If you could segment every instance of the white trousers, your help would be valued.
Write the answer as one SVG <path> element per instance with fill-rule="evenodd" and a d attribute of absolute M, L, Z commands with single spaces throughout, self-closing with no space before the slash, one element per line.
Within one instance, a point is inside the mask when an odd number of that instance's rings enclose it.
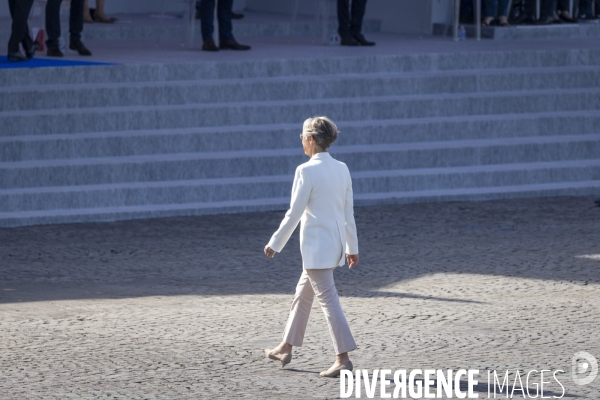
<path fill-rule="evenodd" d="M 334 268 L 329 269 L 304 269 L 297 285 L 288 320 L 284 331 L 283 340 L 293 346 L 301 346 L 303 341 L 314 297 L 316 297 L 325 315 L 336 354 L 341 354 L 356 349 L 356 344 L 351 333 L 348 323 L 341 308 L 333 277 Z"/>

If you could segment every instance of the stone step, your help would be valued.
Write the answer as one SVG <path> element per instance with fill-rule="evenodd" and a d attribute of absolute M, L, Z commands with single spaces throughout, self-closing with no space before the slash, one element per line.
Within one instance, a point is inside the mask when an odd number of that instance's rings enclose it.
<path fill-rule="evenodd" d="M 277 198 L 268 198 L 214 202 L 203 202 L 168 204 L 161 204 L 71 209 L 66 208 L 51 210 L 0 212 L 0 227 L 9 227 L 29 225 L 84 222 L 115 221 L 119 220 L 230 213 L 275 210 L 285 210 L 289 204 L 289 196 Z M 573 195 L 579 196 L 597 194 L 600 189 L 600 179 L 590 181 L 560 182 L 469 188 L 446 188 L 408 192 L 404 191 L 358 194 L 354 196 L 356 206 L 396 203 L 431 202 L 446 201 L 471 201 L 507 198 Z"/>
<path fill-rule="evenodd" d="M 116 157 L 26 161 L 0 163 L 0 187 L 5 189 L 14 188 L 39 187 L 157 181 L 173 181 L 199 179 L 244 177 L 292 174 L 297 166 L 306 160 L 298 141 L 297 148 L 220 152 L 186 153 Z M 339 160 L 346 163 L 352 172 L 465 166 L 595 159 L 600 152 L 600 134 L 521 137 L 477 140 L 454 140 L 438 142 L 424 142 L 346 146 L 332 146 L 331 153 Z"/>
<path fill-rule="evenodd" d="M 0 162 L 60 159 L 111 157 L 177 153 L 239 151 L 244 150 L 287 149 L 298 145 L 301 127 L 299 123 L 265 125 L 125 131 L 0 137 Z M 337 124 L 342 133 L 333 148 L 338 146 L 417 142 L 563 135 L 577 135 L 600 132 L 600 111 L 587 111 L 582 111 L 447 117 L 360 121 L 343 121 Z"/>
<path fill-rule="evenodd" d="M 85 24 L 82 36 L 83 41 L 116 41 L 120 40 L 137 41 L 153 40 L 160 44 L 166 42 L 172 45 L 174 40 L 184 42 L 188 27 L 182 16 L 182 12 L 186 6 L 182 3 L 180 13 L 168 13 L 164 19 L 159 18 L 160 13 L 152 14 L 129 14 L 115 15 L 119 22 L 112 24 Z M 322 24 L 315 22 L 314 18 L 301 16 L 292 27 L 291 14 L 273 14 L 246 12 L 244 19 L 234 21 L 233 28 L 233 33 L 236 38 L 247 37 L 273 37 L 295 35 L 311 36 L 321 34 Z M 381 28 L 381 23 L 379 19 L 366 18 L 363 22 L 362 31 L 366 33 L 379 32 Z M 0 28 L 0 38 L 1 42 L 8 42 L 10 35 L 10 20 L 6 20 L 6 25 Z M 201 41 L 200 21 L 196 19 L 195 28 L 195 39 Z M 337 28 L 337 23 L 332 19 L 326 28 L 333 33 Z M 30 26 L 39 26 L 41 21 L 38 17 L 29 21 Z M 65 38 L 68 42 L 68 33 Z M 67 30 L 68 26 L 62 28 Z"/>
<path fill-rule="evenodd" d="M 0 110 L 7 112 L 13 110 L 39 110 L 126 106 L 152 106 L 290 100 L 366 97 L 447 93 L 469 93 L 542 90 L 549 87 L 548 82 L 552 82 L 552 89 L 596 88 L 600 79 L 600 70 L 596 67 L 579 67 L 526 68 L 520 69 L 500 69 L 481 71 L 475 77 L 471 71 L 459 71 L 416 73 L 346 74 L 331 76 L 318 75 L 270 78 L 251 78 L 226 80 L 178 81 L 61 85 L 47 85 L 40 87 L 10 87 L 0 88 Z"/>
<path fill-rule="evenodd" d="M 600 49 L 572 49 L 568 50 L 538 51 L 472 52 L 384 55 L 345 57 L 283 59 L 186 63 L 107 65 L 61 68 L 56 67 L 36 69 L 34 75 L 27 69 L 0 69 L 0 87 L 56 85 L 101 84 L 108 82 L 153 82 L 276 77 L 377 73 L 448 71 L 467 70 L 480 72 L 490 69 L 517 68 L 541 68 L 575 66 L 596 66 L 600 64 Z"/>
<path fill-rule="evenodd" d="M 596 23 L 578 23 L 580 24 L 524 25 L 516 25 L 508 27 L 489 26 L 481 28 L 481 36 L 483 39 L 506 40 L 526 40 L 549 39 L 581 38 L 600 37 L 600 24 Z M 452 26 L 436 23 L 433 27 L 433 34 L 441 36 L 453 36 L 453 31 Z M 465 25 L 465 29 L 467 37 L 472 38 L 476 36 L 476 29 L 474 25 Z"/>
<path fill-rule="evenodd" d="M 292 123 L 299 123 L 311 115 L 327 115 L 335 121 L 346 121 L 436 117 L 448 116 L 547 112 L 552 111 L 596 110 L 600 108 L 600 88 L 587 89 L 554 89 L 511 92 L 442 94 L 329 99 L 247 102 L 214 104 L 193 104 L 170 106 L 144 106 L 89 108 L 42 111 L 20 111 L 0 112 L 0 124 L 3 136 L 32 135 L 46 133 L 92 132 L 174 128 Z"/>
<path fill-rule="evenodd" d="M 36 188 L 25 188 L 0 190 L 0 209 L 4 212 L 16 212 L 44 210 L 139 206 L 165 204 L 206 203 L 286 197 L 290 194 L 293 175 L 274 175 L 237 178 L 224 178 L 153 182 L 144 182 Z M 429 190 L 452 189 L 548 183 L 586 181 L 600 181 L 600 160 L 579 160 L 513 164 L 480 165 L 443 168 L 425 168 L 401 170 L 365 171 L 352 173 L 354 194 L 358 196 L 365 194 L 403 191 L 414 192 Z"/>

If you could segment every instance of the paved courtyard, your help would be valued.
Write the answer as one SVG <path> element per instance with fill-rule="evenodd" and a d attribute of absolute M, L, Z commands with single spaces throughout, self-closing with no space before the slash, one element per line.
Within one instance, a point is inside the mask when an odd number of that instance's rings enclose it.
<path fill-rule="evenodd" d="M 339 380 L 319 378 L 318 373 L 330 365 L 334 355 L 323 315 L 315 302 L 304 346 L 295 350 L 293 362 L 283 369 L 263 357 L 263 349 L 278 344 L 301 268 L 297 233 L 274 260 L 267 259 L 261 252 L 284 212 L 258 213 L 0 229 L 0 399 L 282 399 L 337 398 L 340 394 Z M 358 269 L 337 268 L 336 279 L 341 301 L 360 349 L 351 354 L 356 369 L 479 368 L 482 383 L 486 370 L 565 370 L 560 377 L 568 398 L 597 400 L 600 396 L 600 377 L 587 386 L 575 385 L 570 376 L 572 354 L 584 350 L 600 358 L 600 210 L 590 197 L 548 198 L 362 207 L 356 209 L 361 259 Z M 547 384 L 545 396 L 561 396 L 560 385 Z M 480 398 L 487 398 L 487 385 L 478 385 Z"/>

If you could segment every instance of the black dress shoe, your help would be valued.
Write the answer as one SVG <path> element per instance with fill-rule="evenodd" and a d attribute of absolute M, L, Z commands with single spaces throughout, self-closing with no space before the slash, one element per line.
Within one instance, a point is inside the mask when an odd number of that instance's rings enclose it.
<path fill-rule="evenodd" d="M 79 55 L 84 56 L 91 56 L 92 54 L 90 50 L 85 47 L 81 41 L 71 41 L 69 47 L 72 51 L 73 50 L 77 51 Z"/>
<path fill-rule="evenodd" d="M 342 36 L 341 39 L 341 45 L 344 46 L 359 46 L 360 44 L 354 37 L 350 36 Z"/>
<path fill-rule="evenodd" d="M 244 18 L 244 14 L 240 13 L 236 13 L 232 12 L 231 14 L 231 18 L 234 19 L 240 19 Z"/>
<path fill-rule="evenodd" d="M 375 42 L 373 42 L 366 40 L 364 36 L 360 33 L 359 34 L 353 35 L 353 38 L 361 44 L 359 45 L 368 46 L 374 46 L 375 44 Z"/>
<path fill-rule="evenodd" d="M 22 52 L 18 51 L 16 52 L 9 52 L 7 55 L 7 61 L 12 62 L 18 62 L 27 61 L 28 59 L 27 57 L 20 53 Z"/>
<path fill-rule="evenodd" d="M 220 43 L 220 49 L 243 50 L 247 50 L 251 49 L 251 46 L 239 44 L 235 39 L 229 39 L 227 40 L 221 40 Z"/>
<path fill-rule="evenodd" d="M 38 42 L 33 42 L 30 47 L 26 48 L 25 49 L 25 54 L 28 60 L 34 57 L 36 51 L 39 49 L 40 45 Z"/>
<path fill-rule="evenodd" d="M 58 45 L 54 45 L 48 44 L 47 47 L 47 56 L 50 57 L 63 57 L 64 55 L 60 49 L 59 49 Z"/>
<path fill-rule="evenodd" d="M 203 42 L 202 50 L 205 51 L 219 51 L 219 49 L 216 45 L 213 39 L 208 39 Z"/>
<path fill-rule="evenodd" d="M 560 20 L 566 23 L 578 23 L 578 20 L 576 19 L 565 16 L 561 14 L 559 16 Z"/>

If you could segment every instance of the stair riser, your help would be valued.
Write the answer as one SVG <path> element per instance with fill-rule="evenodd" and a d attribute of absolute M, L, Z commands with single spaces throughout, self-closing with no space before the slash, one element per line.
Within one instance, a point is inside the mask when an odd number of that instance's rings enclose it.
<path fill-rule="evenodd" d="M 552 88 L 557 89 L 590 88 L 600 81 L 600 70 L 587 70 L 571 72 L 559 71 L 546 72 L 541 70 L 537 72 L 510 72 L 500 75 L 451 75 L 411 77 L 403 76 L 394 76 L 382 77 L 374 76 L 305 80 L 291 79 L 287 82 L 279 80 L 254 82 L 192 83 L 165 83 L 159 86 L 122 87 L 100 88 L 80 87 L 8 92 L 0 96 L 0 110 L 37 110 L 149 105 L 147 106 L 223 103 L 280 100 L 292 100 L 367 97 L 445 93 L 456 93 L 536 90 L 549 89 L 548 83 L 552 81 Z"/>
<path fill-rule="evenodd" d="M 199 127 L 288 123 L 300 123 L 310 115 L 327 115 L 335 121 L 349 121 L 406 118 L 415 118 L 472 115 L 565 111 L 600 110 L 600 92 L 591 92 L 571 93 L 533 94 L 523 93 L 495 97 L 489 96 L 469 96 L 411 99 L 403 98 L 381 99 L 366 98 L 362 101 L 327 100 L 296 103 L 262 103 L 215 106 L 179 107 L 164 107 L 129 110 L 96 110 L 73 112 L 66 110 L 59 110 L 30 117 L 13 115 L 0 117 L 0 126 L 4 127 L 2 135 L 7 136 L 30 134 L 82 132 L 99 132 L 125 130 Z"/>
<path fill-rule="evenodd" d="M 481 70 L 503 68 L 542 68 L 559 66 L 600 66 L 600 50 L 574 49 L 573 50 L 510 52 L 452 53 L 436 54 L 372 56 L 348 58 L 270 60 L 254 60 L 235 62 L 205 62 L 181 64 L 142 65 L 138 64 L 63 68 L 47 68 L 39 69 L 34 76 L 28 70 L 0 70 L 0 86 L 37 86 L 47 84 L 54 85 L 117 82 L 145 82 L 272 77 L 304 75 L 330 75 L 358 73 L 448 71 L 457 70 Z"/>
<path fill-rule="evenodd" d="M 61 215 L 21 216 L 6 217 L 0 218 L 0 227 L 10 227 L 47 224 L 68 223 L 97 222 L 168 217 L 250 212 L 279 210 L 283 212 L 288 206 L 288 202 L 282 201 L 275 203 L 269 202 L 264 204 L 231 206 L 226 205 L 211 207 L 192 207 L 180 209 L 172 209 L 152 211 L 136 210 L 107 211 L 89 214 L 84 212 L 80 214 L 76 213 L 67 216 Z M 493 192 L 476 194 L 462 193 L 443 195 L 427 194 L 417 195 L 409 197 L 389 197 L 378 199 L 355 199 L 355 206 L 410 203 L 457 201 L 480 201 L 485 200 L 553 196 L 582 196 L 597 195 L 600 188 L 596 186 L 590 187 L 529 190 L 521 190 L 517 188 L 512 191 L 500 193 Z"/>
<path fill-rule="evenodd" d="M 130 163 L 44 167 L 0 168 L 0 188 L 59 186 L 127 182 L 178 180 L 292 174 L 297 166 L 307 160 L 298 150 L 298 156 L 279 156 L 275 154 L 269 157 L 242 157 L 230 159 L 186 160 L 153 161 Z M 426 149 L 387 151 L 367 151 L 359 149 L 352 153 L 336 153 L 332 147 L 331 152 L 334 157 L 346 163 L 352 171 L 365 171 L 498 164 L 563 160 L 596 159 L 600 151 L 600 141 L 591 141 L 459 148 Z"/>
<path fill-rule="evenodd" d="M 162 134 L 153 134 L 134 136 L 121 136 L 94 138 L 72 138 L 66 139 L 25 141 L 17 139 L 0 144 L 0 162 L 14 161 L 119 156 L 195 152 L 212 152 L 293 148 L 299 146 L 298 135 L 301 129 L 301 123 L 294 127 L 267 127 L 257 130 L 249 128 L 225 131 L 178 133 L 168 131 Z M 600 116 L 577 114 L 553 116 L 494 116 L 484 120 L 480 118 L 450 119 L 440 121 L 420 122 L 387 123 L 383 121 L 374 121 L 370 124 L 350 125 L 343 122 L 338 125 L 342 133 L 332 148 L 342 145 L 360 145 L 382 143 L 403 143 L 429 141 L 441 141 L 475 139 L 487 139 L 495 137 L 513 137 L 562 135 L 596 133 L 600 133 Z"/>
<path fill-rule="evenodd" d="M 293 176 L 286 180 L 273 182 L 242 183 L 234 184 L 213 184 L 159 188 L 111 188 L 100 190 L 69 192 L 37 193 L 6 195 L 0 194 L 0 208 L 3 212 L 108 207 L 114 207 L 159 204 L 177 204 L 203 202 L 213 202 L 270 198 L 289 197 Z M 354 177 L 353 182 L 354 194 L 408 191 L 417 191 L 439 189 L 451 189 L 522 185 L 534 183 L 549 183 L 565 181 L 577 181 L 600 180 L 600 166 L 593 167 L 551 168 L 535 170 L 462 173 L 430 175 L 380 177 Z"/>

